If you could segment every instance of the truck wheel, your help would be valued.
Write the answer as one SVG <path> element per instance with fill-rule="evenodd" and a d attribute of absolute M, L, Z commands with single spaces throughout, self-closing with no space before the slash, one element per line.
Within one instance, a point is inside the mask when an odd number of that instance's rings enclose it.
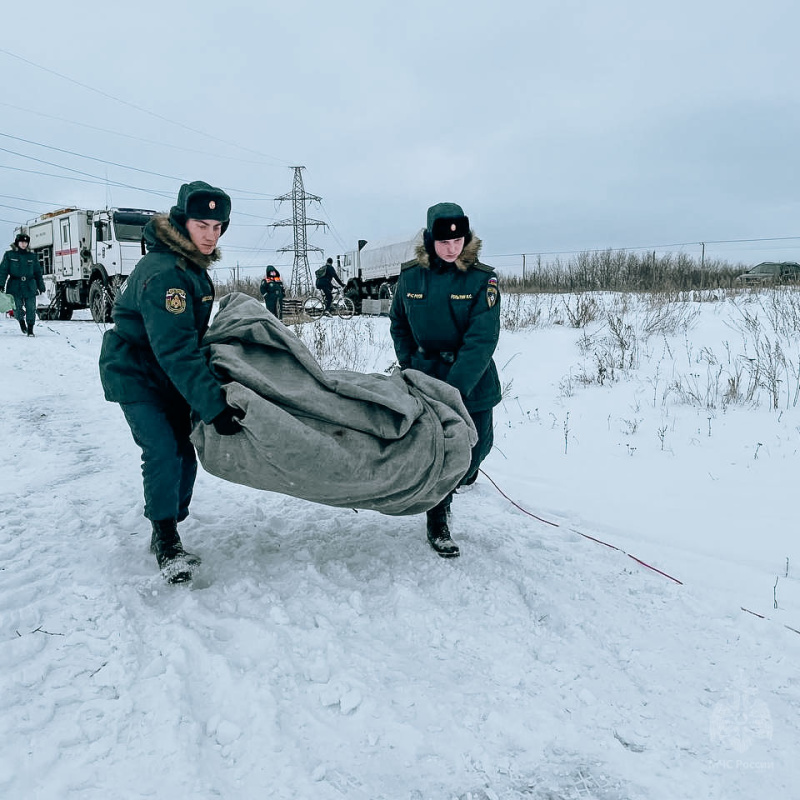
<path fill-rule="evenodd" d="M 96 279 L 90 284 L 88 303 L 93 321 L 97 323 L 111 322 L 111 303 L 109 299 L 107 291 L 101 279 Z"/>
<path fill-rule="evenodd" d="M 66 302 L 63 291 L 57 291 L 56 297 L 54 301 L 51 305 L 51 318 L 60 320 L 61 321 L 67 321 L 71 319 L 73 314 L 73 309 Z"/>

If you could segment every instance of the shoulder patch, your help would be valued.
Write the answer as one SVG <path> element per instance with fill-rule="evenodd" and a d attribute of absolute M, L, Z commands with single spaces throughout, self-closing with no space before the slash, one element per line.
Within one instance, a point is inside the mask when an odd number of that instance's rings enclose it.
<path fill-rule="evenodd" d="M 486 300 L 489 308 L 493 308 L 497 302 L 499 294 L 498 295 L 497 278 L 490 278 L 487 285 L 486 292 Z"/>
<path fill-rule="evenodd" d="M 186 309 L 186 294 L 185 290 L 177 288 L 167 289 L 165 307 L 170 313 L 177 314 L 183 313 Z"/>

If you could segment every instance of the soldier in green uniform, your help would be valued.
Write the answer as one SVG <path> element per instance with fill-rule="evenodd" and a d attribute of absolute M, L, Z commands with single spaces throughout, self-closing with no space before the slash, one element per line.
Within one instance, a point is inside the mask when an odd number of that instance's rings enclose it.
<path fill-rule="evenodd" d="M 400 368 L 413 368 L 444 381 L 458 389 L 478 432 L 478 440 L 473 449 L 471 463 L 461 485 L 471 484 L 477 478 L 478 468 L 493 444 L 493 407 L 501 401 L 501 389 L 497 371 L 492 357 L 498 343 L 500 326 L 500 304 L 495 270 L 479 262 L 481 242 L 470 229 L 469 219 L 456 203 L 439 203 L 428 209 L 426 229 L 413 261 L 404 264 L 397 283 L 390 313 L 390 330 Z M 447 523 L 452 493 L 427 513 L 427 538 L 433 549 L 442 557 L 458 557 L 461 551 L 452 539 Z"/>
<path fill-rule="evenodd" d="M 151 548 L 167 581 L 176 583 L 189 580 L 198 558 L 184 551 L 176 525 L 187 517 L 197 470 L 196 454 L 189 438 L 192 426 L 192 412 L 224 436 L 240 432 L 239 411 L 227 405 L 225 394 L 200 345 L 212 312 L 214 288 L 207 270 L 221 256 L 216 244 L 229 225 L 231 202 L 226 192 L 200 181 L 183 185 L 169 215 L 157 215 L 147 224 L 144 234 L 148 250 L 121 288 L 113 309 L 114 326 L 104 334 L 99 365 L 106 400 L 120 403 L 136 444 L 142 449 L 142 467 L 146 516 L 152 523 Z"/>
<path fill-rule="evenodd" d="M 9 251 L 4 254 L 0 267 L 0 291 L 4 291 L 14 297 L 16 305 L 15 314 L 23 334 L 34 336 L 33 332 L 36 316 L 36 296 L 45 292 L 42 269 L 37 255 L 29 250 L 30 237 L 24 233 L 18 233 Z"/>

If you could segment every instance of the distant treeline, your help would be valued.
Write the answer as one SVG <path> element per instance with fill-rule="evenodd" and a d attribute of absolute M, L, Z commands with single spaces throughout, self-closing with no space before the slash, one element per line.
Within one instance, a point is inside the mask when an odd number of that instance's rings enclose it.
<path fill-rule="evenodd" d="M 263 300 L 260 290 L 261 277 L 255 278 L 247 276 L 236 280 L 230 278 L 223 281 L 215 281 L 215 289 L 218 296 L 233 292 L 240 292 L 251 296 L 259 300 Z"/>
<path fill-rule="evenodd" d="M 737 286 L 736 277 L 746 271 L 746 266 L 719 260 L 705 260 L 702 264 L 698 259 L 683 253 L 675 254 L 637 253 L 621 250 L 607 250 L 582 253 L 566 261 L 557 258 L 553 261 L 528 260 L 525 278 L 501 274 L 501 286 L 506 292 L 525 293 L 541 292 L 564 293 L 587 291 L 649 292 L 702 290 L 707 289 L 730 288 Z M 216 283 L 218 294 L 234 291 L 244 292 L 260 300 L 260 278 L 245 277 L 235 281 L 230 279 Z"/>
<path fill-rule="evenodd" d="M 735 278 L 747 268 L 719 260 L 705 260 L 702 264 L 691 256 L 683 253 L 658 255 L 654 252 L 641 254 L 628 251 L 608 249 L 604 251 L 584 252 L 566 261 L 559 259 L 545 262 L 539 259 L 528 266 L 524 277 L 503 275 L 501 282 L 506 291 L 521 292 L 634 291 L 682 291 L 723 288 L 730 288 L 736 285 Z"/>

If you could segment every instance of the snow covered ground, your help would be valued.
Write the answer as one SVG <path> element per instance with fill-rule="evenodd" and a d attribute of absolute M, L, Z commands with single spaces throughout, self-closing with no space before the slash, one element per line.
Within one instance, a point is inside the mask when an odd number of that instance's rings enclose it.
<path fill-rule="evenodd" d="M 205 559 L 193 587 L 164 585 L 148 550 L 149 528 L 143 517 L 138 453 L 119 409 L 102 398 L 96 366 L 103 328 L 87 320 L 40 323 L 35 339 L 23 338 L 14 320 L 0 320 L 2 478 L 0 492 L 0 796 L 14 800 L 132 800 L 142 798 L 260 798 L 638 800 L 791 798 L 797 794 L 800 735 L 800 556 L 794 510 L 800 464 L 800 418 L 791 387 L 799 352 L 797 331 L 768 331 L 770 294 L 668 306 L 671 317 L 644 334 L 653 309 L 600 296 L 601 312 L 583 328 L 569 325 L 592 298 L 526 299 L 516 309 L 538 323 L 503 331 L 496 359 L 506 395 L 496 412 L 496 445 L 477 484 L 454 498 L 453 530 L 463 557 L 449 562 L 435 557 L 424 539 L 424 520 L 332 509 L 199 476 L 191 517 L 181 527 L 184 542 Z M 387 319 L 358 318 L 306 326 L 303 334 L 326 363 L 325 342 L 359 369 L 381 371 L 392 362 Z M 764 343 L 782 346 L 783 376 L 776 385 L 765 367 L 746 388 Z"/>

